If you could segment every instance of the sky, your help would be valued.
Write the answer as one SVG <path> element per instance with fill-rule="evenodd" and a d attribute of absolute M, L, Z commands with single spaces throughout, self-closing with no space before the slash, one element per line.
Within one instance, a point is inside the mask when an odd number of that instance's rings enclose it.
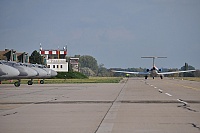
<path fill-rule="evenodd" d="M 152 59 L 142 59 L 141 56 L 166 56 L 166 59 L 156 59 L 156 66 L 160 68 L 179 68 L 183 66 L 185 62 L 193 66 L 197 69 L 200 69 L 200 0 L 0 0 L 0 50 L 4 50 L 5 48 L 14 49 L 20 52 L 28 52 L 30 56 L 34 50 L 39 50 L 41 42 L 43 49 L 62 49 L 66 44 L 68 49 L 68 56 L 81 55 L 89 55 L 94 57 L 98 62 L 98 64 L 103 64 L 107 68 L 130 68 L 135 67 L 150 68 L 152 65 Z"/>

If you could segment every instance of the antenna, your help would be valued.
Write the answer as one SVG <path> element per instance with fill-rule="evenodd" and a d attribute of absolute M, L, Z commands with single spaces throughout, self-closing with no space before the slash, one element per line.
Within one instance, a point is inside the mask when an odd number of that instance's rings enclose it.
<path fill-rule="evenodd" d="M 143 57 L 140 58 L 152 58 L 153 60 L 153 68 L 155 65 L 155 58 L 166 58 L 168 57 L 163 57 L 151 56 L 147 56 Z"/>
<path fill-rule="evenodd" d="M 40 42 L 40 50 L 42 50 L 42 44 Z"/>

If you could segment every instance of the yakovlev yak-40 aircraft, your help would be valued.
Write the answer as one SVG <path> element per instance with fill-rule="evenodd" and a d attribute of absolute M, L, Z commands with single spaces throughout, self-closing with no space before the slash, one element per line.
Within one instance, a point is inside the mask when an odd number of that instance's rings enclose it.
<path fill-rule="evenodd" d="M 162 69 L 158 69 L 155 65 L 155 58 L 168 58 L 166 57 L 159 57 L 151 56 L 149 57 L 140 57 L 143 58 L 152 58 L 153 60 L 153 67 L 151 69 L 147 69 L 146 72 L 139 72 L 123 71 L 117 71 L 113 70 L 113 72 L 119 73 L 134 74 L 144 75 L 146 80 L 148 77 L 149 76 L 153 77 L 154 80 L 154 77 L 159 76 L 160 76 L 161 79 L 163 79 L 163 76 L 166 75 L 177 73 L 183 73 L 195 71 L 197 70 L 188 70 L 182 71 L 166 72 L 162 72 Z"/>
<path fill-rule="evenodd" d="M 44 67 L 46 66 L 35 64 L 29 64 L 19 63 L 8 61 L 0 61 L 0 82 L 4 80 L 10 80 L 14 79 L 19 80 L 14 83 L 14 85 L 17 87 L 21 86 L 20 85 L 21 79 L 30 79 L 27 83 L 28 85 L 32 85 L 33 83 L 33 79 L 43 79 L 39 81 L 42 85 L 44 83 L 44 79 L 53 77 L 57 75 L 57 72 L 51 69 Z"/>

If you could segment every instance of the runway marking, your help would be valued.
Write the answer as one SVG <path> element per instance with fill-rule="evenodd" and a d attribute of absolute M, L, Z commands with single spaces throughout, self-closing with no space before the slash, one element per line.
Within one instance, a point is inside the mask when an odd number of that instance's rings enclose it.
<path fill-rule="evenodd" d="M 168 93 L 164 93 L 167 94 L 165 95 L 172 96 L 172 95 Z"/>
<path fill-rule="evenodd" d="M 158 87 L 153 87 L 156 88 Z"/>

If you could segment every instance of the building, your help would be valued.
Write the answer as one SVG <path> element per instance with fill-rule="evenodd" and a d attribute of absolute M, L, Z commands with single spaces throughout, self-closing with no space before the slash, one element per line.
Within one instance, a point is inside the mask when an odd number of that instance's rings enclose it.
<path fill-rule="evenodd" d="M 40 47 L 40 52 L 41 56 L 45 57 L 44 58 L 44 62 L 47 66 L 49 68 L 58 72 L 68 72 L 68 62 L 66 61 L 67 49 L 65 47 L 61 50 L 57 49 L 58 50 L 53 49 L 55 50 L 47 50 L 49 49 L 43 50 L 41 46 Z"/>
<path fill-rule="evenodd" d="M 28 63 L 29 61 L 29 57 L 28 53 L 24 52 L 21 52 L 19 53 L 12 49 L 11 50 L 7 49 L 4 50 L 6 51 L 0 51 L 0 60 L 11 61 L 20 62 L 24 63 Z"/>
<path fill-rule="evenodd" d="M 74 57 L 70 58 L 70 63 L 72 67 L 72 70 L 78 72 L 79 72 L 79 61 L 78 63 L 79 59 L 80 58 L 72 58 Z"/>

